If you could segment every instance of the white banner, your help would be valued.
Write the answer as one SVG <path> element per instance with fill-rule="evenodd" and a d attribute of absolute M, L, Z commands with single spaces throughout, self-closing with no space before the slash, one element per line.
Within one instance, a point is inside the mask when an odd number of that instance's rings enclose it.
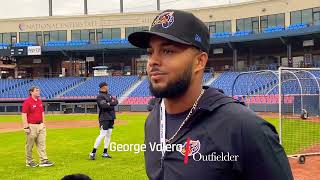
<path fill-rule="evenodd" d="M 28 46 L 28 52 L 27 50 L 28 53 L 26 54 L 31 55 L 41 55 L 41 46 Z"/>
<path fill-rule="evenodd" d="M 93 62 L 94 61 L 94 57 L 86 57 L 86 62 Z"/>

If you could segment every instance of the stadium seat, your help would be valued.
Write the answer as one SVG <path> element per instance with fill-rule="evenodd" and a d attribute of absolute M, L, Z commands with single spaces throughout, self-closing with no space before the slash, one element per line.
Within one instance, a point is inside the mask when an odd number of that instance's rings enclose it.
<path fill-rule="evenodd" d="M 252 31 L 238 31 L 233 34 L 235 36 L 245 36 L 249 35 L 253 33 Z"/>
<path fill-rule="evenodd" d="M 293 24 L 287 27 L 287 30 L 295 30 L 308 27 L 308 25 L 304 23 L 301 23 L 297 24 Z"/>

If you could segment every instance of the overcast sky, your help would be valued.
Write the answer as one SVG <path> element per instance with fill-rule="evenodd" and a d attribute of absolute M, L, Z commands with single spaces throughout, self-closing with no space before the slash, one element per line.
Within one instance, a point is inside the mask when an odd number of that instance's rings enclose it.
<path fill-rule="evenodd" d="M 13 18 L 27 17 L 44 16 L 48 16 L 48 0 L 0 0 L 0 19 Z M 169 8 L 180 9 L 194 8 L 225 4 L 243 2 L 252 0 L 161 0 L 161 10 Z M 53 15 L 78 15 L 83 14 L 83 5 L 84 0 L 53 0 Z M 119 0 L 88 0 L 88 14 L 95 14 L 116 13 L 120 11 Z M 124 12 L 151 11 L 156 10 L 156 0 L 124 0 Z"/>

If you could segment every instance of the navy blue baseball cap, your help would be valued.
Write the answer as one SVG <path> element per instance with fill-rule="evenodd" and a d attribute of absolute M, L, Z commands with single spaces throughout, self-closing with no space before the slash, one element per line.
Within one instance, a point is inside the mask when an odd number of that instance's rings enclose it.
<path fill-rule="evenodd" d="M 106 82 L 102 82 L 99 84 L 99 88 L 101 88 L 105 86 L 109 86 L 108 85 Z"/>
<path fill-rule="evenodd" d="M 172 41 L 183 44 L 193 46 L 205 52 L 209 53 L 210 43 L 210 36 L 209 31 L 206 25 L 198 18 L 191 13 L 179 10 L 169 10 L 164 11 L 158 15 L 154 19 L 149 31 L 141 31 L 135 32 L 129 35 L 128 40 L 131 44 L 137 47 L 144 48 L 148 48 L 150 39 L 153 35 L 159 36 Z"/>

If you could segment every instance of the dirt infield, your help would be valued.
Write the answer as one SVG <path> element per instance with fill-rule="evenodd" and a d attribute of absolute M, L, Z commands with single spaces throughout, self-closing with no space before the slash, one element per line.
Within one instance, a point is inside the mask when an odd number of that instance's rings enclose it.
<path fill-rule="evenodd" d="M 278 118 L 279 117 L 278 113 L 268 112 L 256 112 L 257 114 L 263 118 Z"/>
<path fill-rule="evenodd" d="M 319 180 L 320 170 L 320 156 L 318 155 L 316 156 L 307 156 L 306 159 L 305 164 L 299 164 L 295 158 L 289 158 L 290 165 L 293 173 L 294 177 L 295 180 Z"/>
<path fill-rule="evenodd" d="M 289 157 L 289 160 L 291 168 L 293 172 L 294 178 L 296 180 L 317 180 L 319 179 L 320 171 L 320 155 L 311 155 L 309 156 L 305 156 L 306 158 L 305 164 L 299 164 L 298 161 L 298 157 Z M 318 145 L 315 145 L 306 149 L 302 152 L 300 153 L 305 154 L 319 152 L 320 148 L 320 144 L 316 144 Z"/>
<path fill-rule="evenodd" d="M 93 127 L 97 127 L 99 126 L 97 121 L 91 120 L 69 120 L 71 121 L 65 120 L 67 121 L 48 121 L 46 122 L 46 126 L 49 128 L 55 128 L 53 129 L 62 128 L 82 128 Z M 1 123 L 0 124 L 0 133 L 6 132 L 10 132 L 21 131 L 22 129 L 22 123 L 20 122 L 3 122 Z M 116 120 L 115 123 L 115 125 L 124 125 L 128 124 L 128 121 L 126 120 Z"/>

